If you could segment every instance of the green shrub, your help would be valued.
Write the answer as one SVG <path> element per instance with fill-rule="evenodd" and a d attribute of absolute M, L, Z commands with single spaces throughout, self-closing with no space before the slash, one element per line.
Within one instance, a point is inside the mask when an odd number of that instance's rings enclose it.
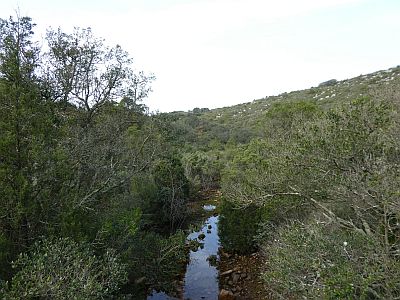
<path fill-rule="evenodd" d="M 0 282 L 1 284 L 1 279 L 6 280 L 4 279 L 9 278 L 11 272 L 9 264 L 9 262 L 12 250 L 10 241 L 7 238 L 1 231 L 0 233 Z"/>
<path fill-rule="evenodd" d="M 219 152 L 213 151 L 205 152 L 201 151 L 197 151 L 192 153 L 186 154 L 183 158 L 183 165 L 185 170 L 185 174 L 188 179 L 191 186 L 191 191 L 194 196 L 200 191 L 208 190 L 219 187 L 222 165 L 222 160 L 219 159 Z"/>
<path fill-rule="evenodd" d="M 127 281 L 127 274 L 124 265 L 120 263 L 118 258 L 111 250 L 106 252 L 102 257 L 96 256 L 90 248 L 89 244 L 83 242 L 79 244 L 68 238 L 62 238 L 58 239 L 48 239 L 35 243 L 31 251 L 20 255 L 18 259 L 12 266 L 18 271 L 13 278 L 9 289 L 6 293 L 5 299 L 34 299 L 38 298 L 63 299 L 100 299 L 108 297 L 118 290 L 120 286 Z"/>
<path fill-rule="evenodd" d="M 230 202 L 224 199 L 221 206 L 221 212 L 219 220 L 219 233 L 221 244 L 227 251 L 240 253 L 243 254 L 253 252 L 256 248 L 255 237 L 257 232 L 258 226 L 261 219 L 261 210 L 255 206 L 251 205 L 245 208 L 237 208 Z"/>
<path fill-rule="evenodd" d="M 173 156 L 158 160 L 155 164 L 150 173 L 143 176 L 133 178 L 131 187 L 131 191 L 134 197 L 138 199 L 138 203 L 143 213 L 143 219 L 144 225 L 162 233 L 171 233 L 181 226 L 186 216 L 186 204 L 189 193 L 189 183 L 185 176 L 183 168 L 179 158 Z"/>
<path fill-rule="evenodd" d="M 186 250 L 185 246 L 186 236 L 183 231 L 178 232 L 166 238 L 158 234 L 150 232 L 140 232 L 132 244 L 129 255 L 125 258 L 129 265 L 130 274 L 129 275 L 130 279 L 136 280 L 140 278 L 144 278 L 145 283 L 156 289 L 161 289 L 165 291 L 172 291 L 174 281 L 182 271 L 186 265 Z"/>
<path fill-rule="evenodd" d="M 315 101 L 307 100 L 301 100 L 303 101 L 274 102 L 265 114 L 265 118 L 263 121 L 263 127 L 265 128 L 267 136 L 280 137 L 287 135 L 291 131 L 297 127 L 299 121 L 310 120 L 316 117 L 321 113 L 321 109 L 318 106 Z"/>
<path fill-rule="evenodd" d="M 319 223 L 304 225 L 300 223 L 296 223 L 281 229 L 271 244 L 265 244 L 264 249 L 268 258 L 265 272 L 262 276 L 266 285 L 271 291 L 274 298 L 336 299 L 393 299 L 395 295 L 399 296 L 400 272 L 400 265 L 398 261 L 385 255 L 384 249 L 379 242 L 363 235 Z"/>
<path fill-rule="evenodd" d="M 149 174 L 142 174 L 132 179 L 131 190 L 133 197 L 137 199 L 137 202 L 142 212 L 142 224 L 146 229 L 150 228 L 155 231 L 163 233 L 172 233 L 181 226 L 185 219 L 187 213 L 186 208 L 186 204 L 189 193 L 189 183 L 185 176 L 183 167 L 178 157 L 172 156 L 157 161 Z"/>

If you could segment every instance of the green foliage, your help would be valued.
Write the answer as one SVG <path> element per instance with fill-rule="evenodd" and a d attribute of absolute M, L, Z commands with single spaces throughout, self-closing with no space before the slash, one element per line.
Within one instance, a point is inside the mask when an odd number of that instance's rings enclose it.
<path fill-rule="evenodd" d="M 124 211 L 117 210 L 114 215 L 110 214 L 103 224 L 96 237 L 96 241 L 99 245 L 103 245 L 103 247 L 107 247 L 108 245 L 112 245 L 114 249 L 118 250 L 122 257 L 124 256 L 125 252 L 129 251 L 130 243 L 132 243 L 137 234 L 139 230 L 141 218 L 142 214 L 140 208 L 135 208 L 131 209 L 127 209 Z"/>
<path fill-rule="evenodd" d="M 246 208 L 255 205 L 263 209 L 261 217 L 263 226 L 259 226 L 259 240 L 268 250 L 267 263 L 271 257 L 271 263 L 267 265 L 267 285 L 273 288 L 275 297 L 346 299 L 359 298 L 394 298 L 398 293 L 396 275 L 391 276 L 392 266 L 399 267 L 397 258 L 400 239 L 398 227 L 399 221 L 399 169 L 400 163 L 397 114 L 399 110 L 398 102 L 388 99 L 384 102 L 377 99 L 361 98 L 340 107 L 310 116 L 297 115 L 290 128 L 281 132 L 277 131 L 270 135 L 274 139 L 254 140 L 237 151 L 229 168 L 225 170 L 222 183 L 224 196 L 238 207 Z M 308 222 L 315 223 L 328 222 L 335 230 L 323 230 L 316 225 L 302 228 L 286 229 L 285 224 L 292 221 Z M 354 245 L 348 261 L 341 250 L 337 237 Z M 328 267 L 331 262 L 335 267 Z M 275 242 L 269 247 L 271 241 Z"/>
<path fill-rule="evenodd" d="M 244 208 L 236 207 L 231 203 L 225 200 L 223 200 L 220 210 L 219 227 L 219 233 L 221 244 L 226 251 L 244 254 L 250 253 L 256 249 L 255 237 L 261 217 L 261 212 L 259 208 L 255 206 L 248 206 Z"/>
<path fill-rule="evenodd" d="M 65 239 L 49 239 L 35 243 L 30 252 L 26 254 L 21 254 L 13 266 L 17 271 L 14 277 L 9 290 L 6 294 L 5 299 L 19 299 L 22 297 L 26 299 L 46 298 L 61 299 L 100 299 L 111 296 L 114 292 L 118 291 L 120 285 L 127 281 L 126 266 L 121 263 L 113 251 L 107 251 L 103 257 L 96 256 L 86 243 L 77 243 L 67 238 Z"/>
<path fill-rule="evenodd" d="M 142 224 L 146 228 L 150 227 L 158 231 L 168 231 L 173 232 L 183 221 L 186 215 L 186 203 L 189 192 L 189 184 L 184 174 L 182 166 L 179 159 L 172 157 L 158 160 L 155 164 L 151 172 L 133 178 L 131 186 L 131 193 L 137 199 L 137 203 L 143 212 L 143 217 Z"/>
<path fill-rule="evenodd" d="M 171 233 L 181 226 L 186 216 L 186 205 L 189 194 L 189 183 L 185 176 L 183 167 L 178 157 L 174 156 L 170 156 L 161 158 L 155 162 L 151 171 L 136 177 L 132 178 L 131 191 L 132 195 L 137 199 L 137 203 L 143 212 L 142 225 L 146 228 L 151 228 L 154 230 L 165 233 L 167 232 Z"/>
<path fill-rule="evenodd" d="M 276 140 L 254 139 L 247 145 L 237 148 L 233 153 L 232 161 L 224 171 L 222 179 L 222 187 L 223 193 L 229 202 L 235 203 L 239 207 L 245 207 L 249 205 L 254 205 L 269 208 L 263 211 L 264 218 L 268 216 L 267 221 L 272 220 L 277 223 L 291 215 L 299 218 L 306 214 L 308 210 L 307 203 L 303 197 L 300 197 L 290 190 L 288 190 L 288 186 L 295 186 L 301 184 L 311 185 L 310 189 L 315 188 L 316 184 L 307 180 L 309 175 L 307 170 L 301 172 L 293 170 L 292 164 L 298 160 L 298 154 L 296 151 L 297 144 L 285 139 L 281 140 L 277 139 Z"/>
<path fill-rule="evenodd" d="M 193 191 L 202 191 L 217 188 L 219 184 L 220 180 L 220 174 L 223 167 L 222 162 L 219 157 L 219 152 L 208 152 L 196 151 L 186 154 L 183 158 L 183 163 L 185 171 L 186 176 L 190 182 Z"/>
<path fill-rule="evenodd" d="M 375 299 L 379 294 L 379 298 L 390 299 L 399 295 L 399 262 L 395 259 L 389 258 L 384 255 L 384 249 L 380 243 L 364 235 L 340 229 L 334 226 L 320 223 L 313 223 L 306 225 L 295 223 L 289 226 L 281 228 L 278 234 L 270 244 L 266 243 L 264 249 L 268 258 L 266 270 L 262 277 L 268 287 L 273 293 L 274 298 L 340 299 Z"/>
<path fill-rule="evenodd" d="M 263 135 L 267 138 L 272 139 L 280 139 L 285 138 L 292 139 L 292 135 L 301 123 L 309 121 L 321 115 L 322 111 L 315 101 L 309 101 L 302 100 L 300 101 L 292 101 L 288 102 L 280 101 L 271 104 L 268 110 L 265 114 L 265 118 L 260 123 L 260 125 L 264 131 Z"/>
<path fill-rule="evenodd" d="M 130 277 L 136 279 L 145 277 L 145 283 L 157 289 L 162 289 L 166 291 L 171 291 L 173 287 L 173 283 L 179 276 L 184 269 L 187 263 L 186 259 L 187 251 L 185 247 L 186 233 L 179 231 L 168 237 L 164 237 L 158 234 L 151 232 L 140 232 L 130 246 L 130 251 L 125 260 L 129 263 Z"/>
<path fill-rule="evenodd" d="M 350 221 L 346 226 L 355 230 L 378 236 L 389 248 L 393 247 L 398 248 L 399 236 L 396 229 L 391 226 L 389 219 L 398 220 L 398 204 L 397 195 L 400 188 L 399 183 L 399 140 L 396 136 L 399 128 L 395 103 L 366 99 L 359 99 L 338 110 L 328 112 L 325 119 L 318 123 L 310 125 L 300 137 L 300 150 L 303 163 L 312 165 L 311 169 L 315 175 L 315 180 L 321 183 L 329 199 L 325 202 L 337 216 Z M 394 241 L 390 242 L 388 232 L 392 232 Z M 304 188 L 299 186 L 299 190 Z"/>
<path fill-rule="evenodd" d="M 0 185 L 1 195 L 0 216 L 0 230 L 2 238 L 8 246 L 1 249 L 0 257 L 7 259 L 8 263 L 38 235 L 44 232 L 44 224 L 39 220 L 45 220 L 46 211 L 51 204 L 49 195 L 53 190 L 52 184 L 56 182 L 55 175 L 58 169 L 58 165 L 52 163 L 57 156 L 54 150 L 58 136 L 57 127 L 57 117 L 51 114 L 51 104 L 41 98 L 40 82 L 36 75 L 39 58 L 39 48 L 33 41 L 33 31 L 34 25 L 29 17 L 19 18 L 0 21 L 0 167 Z M 0 274 L 8 268 L 1 269 Z"/>
<path fill-rule="evenodd" d="M 21 292 L 38 296 L 48 288 L 63 291 L 58 282 L 48 281 L 35 272 L 36 267 L 45 273 L 52 270 L 39 266 L 45 259 L 42 254 L 57 256 L 66 251 L 72 250 L 70 261 L 87 259 L 88 268 L 92 267 L 87 287 L 94 295 L 78 294 L 77 298 L 95 298 L 110 294 L 123 282 L 117 278 L 113 279 L 115 286 L 101 283 L 105 271 L 99 265 L 107 266 L 108 248 L 113 247 L 124 260 L 130 253 L 130 246 L 141 229 L 141 214 L 139 202 L 130 188 L 132 178 L 138 178 L 150 173 L 155 167 L 155 160 L 170 146 L 165 144 L 161 128 L 154 118 L 143 113 L 147 110 L 140 103 L 152 89 L 148 86 L 155 77 L 133 72 L 131 59 L 120 46 L 108 47 L 88 29 L 75 29 L 72 34 L 50 30 L 47 37 L 48 53 L 44 54 L 33 40 L 33 24 L 30 18 L 0 20 L 0 234 L 0 278 L 10 280 L 13 293 Z M 53 240 L 32 246 L 37 239 L 48 236 L 62 237 L 76 241 L 93 243 L 98 256 L 94 258 L 86 246 Z M 30 275 L 37 286 L 32 285 L 32 290 L 23 290 L 23 280 Z M 18 261 L 20 269 L 12 269 L 10 264 L 21 252 L 26 254 Z M 67 279 L 79 281 L 78 270 Z M 57 253 L 46 254 L 50 244 L 54 246 Z M 64 268 L 60 264 L 48 268 Z M 109 254 L 110 265 L 114 256 Z M 31 246 L 33 252 L 25 253 Z M 88 271 L 82 265 L 82 272 Z M 183 179 L 177 175 L 173 179 Z M 171 166 L 172 172 L 178 171 Z"/>
<path fill-rule="evenodd" d="M 171 231 L 177 228 L 184 220 L 186 213 L 186 202 L 189 195 L 189 184 L 187 179 L 185 176 L 183 168 L 179 158 L 172 156 L 159 160 L 156 164 L 152 173 L 157 192 L 157 197 L 161 205 L 161 221 L 168 224 Z"/>
<path fill-rule="evenodd" d="M 188 189 L 187 180 L 184 174 L 183 168 L 179 158 L 175 156 L 171 156 L 158 161 L 153 171 L 154 180 L 161 193 L 168 195 L 172 193 L 175 185 L 177 187 L 175 193 L 179 193 L 178 197 L 183 197 L 189 193 Z"/>
<path fill-rule="evenodd" d="M 143 175 L 136 177 L 132 179 L 131 189 L 133 197 L 137 199 L 137 203 L 143 213 L 141 223 L 144 228 L 155 227 L 159 226 L 160 220 L 160 216 L 162 209 L 162 201 L 158 197 L 158 193 L 153 179 L 150 174 L 143 174 Z"/>
<path fill-rule="evenodd" d="M 0 269 L 4 271 L 0 273 L 0 282 L 1 284 L 1 280 L 6 278 L 9 277 L 10 273 L 11 273 L 8 268 L 9 268 L 8 262 L 11 260 L 12 248 L 10 244 L 10 242 L 7 238 L 4 233 L 0 232 Z M 0 289 L 1 291 L 1 286 Z"/>
<path fill-rule="evenodd" d="M 319 107 L 317 105 L 314 101 L 297 101 L 293 102 L 277 102 L 273 103 L 269 109 L 266 114 L 267 119 L 275 119 L 281 122 L 281 124 L 285 123 L 289 123 L 288 127 L 290 126 L 292 121 L 293 121 L 297 118 L 310 119 L 313 115 L 319 111 Z"/>

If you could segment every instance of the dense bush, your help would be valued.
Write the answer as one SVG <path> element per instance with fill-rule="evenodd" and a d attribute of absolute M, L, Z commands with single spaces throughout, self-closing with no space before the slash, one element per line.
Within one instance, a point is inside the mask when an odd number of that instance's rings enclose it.
<path fill-rule="evenodd" d="M 220 181 L 222 165 L 222 161 L 220 160 L 218 152 L 214 151 L 206 152 L 199 151 L 195 151 L 187 154 L 183 157 L 183 165 L 185 170 L 185 174 L 189 181 L 191 185 L 191 191 L 194 196 L 196 192 L 217 188 L 218 188 Z"/>
<path fill-rule="evenodd" d="M 47 239 L 36 243 L 28 253 L 21 254 L 13 266 L 17 271 L 13 279 L 9 289 L 4 296 L 7 299 L 35 299 L 40 298 L 63 299 L 100 299 L 108 297 L 118 290 L 121 285 L 127 282 L 127 277 L 126 266 L 121 263 L 117 255 L 109 250 L 101 257 L 95 255 L 87 243 L 77 243 L 67 238 L 59 239 Z"/>
<path fill-rule="evenodd" d="M 271 286 L 275 297 L 348 299 L 355 298 L 395 298 L 398 294 L 397 272 L 400 243 L 399 216 L 400 207 L 398 199 L 400 188 L 400 145 L 398 135 L 400 128 L 398 121 L 399 99 L 397 94 L 391 99 L 361 98 L 324 112 L 302 114 L 297 112 L 298 104 L 294 103 L 294 108 L 290 108 L 290 102 L 269 113 L 269 117 L 294 115 L 289 127 L 269 135 L 270 139 L 254 140 L 237 151 L 232 162 L 224 173 L 222 184 L 224 195 L 228 200 L 244 210 L 248 207 L 257 206 L 262 209 L 261 222 L 264 226 L 259 228 L 258 234 L 260 243 L 268 250 L 267 261 L 266 286 Z M 300 227 L 292 226 L 287 230 L 286 224 L 293 222 L 310 222 L 314 225 Z M 330 227 L 322 227 L 314 222 L 328 222 Z M 351 248 L 343 249 L 343 242 L 350 244 Z M 352 259 L 346 257 L 346 250 Z"/>
<path fill-rule="evenodd" d="M 189 193 L 189 182 L 185 176 L 183 168 L 179 158 L 174 156 L 169 156 L 156 161 L 151 171 L 132 178 L 132 183 L 130 188 L 132 196 L 136 199 L 138 205 L 143 212 L 143 220 L 142 224 L 146 228 L 152 228 L 153 230 L 165 233 L 172 233 L 182 225 L 186 217 L 186 206 Z"/>
<path fill-rule="evenodd" d="M 264 250 L 268 258 L 265 272 L 262 276 L 266 285 L 272 294 L 273 298 L 342 299 L 392 299 L 400 296 L 400 263 L 395 259 L 386 257 L 384 247 L 377 241 L 365 235 L 341 229 L 331 224 L 315 223 L 305 225 L 298 222 L 280 229 L 274 240 L 264 244 Z"/>
<path fill-rule="evenodd" d="M 225 250 L 242 254 L 246 254 L 250 253 L 256 249 L 255 237 L 261 217 L 261 209 L 255 206 L 248 206 L 244 208 L 235 207 L 233 203 L 224 200 L 220 208 L 219 229 L 219 233 L 221 244 Z"/>
<path fill-rule="evenodd" d="M 162 289 L 166 291 L 172 291 L 174 281 L 178 278 L 186 265 L 186 256 L 187 252 L 185 246 L 186 236 L 184 232 L 179 231 L 169 237 L 165 237 L 155 233 L 149 232 L 140 232 L 130 246 L 129 253 L 127 253 L 126 260 L 128 263 L 131 282 L 142 278 L 143 282 L 151 286 L 156 289 Z M 137 291 L 132 292 L 137 294 Z"/>
<path fill-rule="evenodd" d="M 262 126 L 265 130 L 265 137 L 281 138 L 284 136 L 290 137 L 291 131 L 296 129 L 299 121 L 307 121 L 321 114 L 321 109 L 315 102 L 310 100 L 306 101 L 302 101 L 280 102 L 274 102 L 265 114 L 265 118 L 263 121 Z"/>

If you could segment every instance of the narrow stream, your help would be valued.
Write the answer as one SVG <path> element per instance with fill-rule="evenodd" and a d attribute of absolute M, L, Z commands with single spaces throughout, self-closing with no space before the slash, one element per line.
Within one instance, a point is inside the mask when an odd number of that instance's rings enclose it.
<path fill-rule="evenodd" d="M 218 271 L 215 266 L 212 266 L 208 260 L 211 255 L 217 258 L 219 243 L 218 230 L 217 226 L 218 222 L 218 216 L 212 216 L 206 220 L 205 224 L 199 232 L 194 232 L 187 238 L 192 239 L 197 238 L 202 233 L 206 235 L 202 242 L 203 246 L 199 248 L 196 252 L 190 251 L 190 262 L 185 273 L 184 299 L 206 299 L 213 300 L 218 298 L 218 293 L 219 289 L 218 284 Z"/>
<path fill-rule="evenodd" d="M 218 216 L 212 216 L 205 220 L 204 224 L 200 230 L 189 234 L 188 239 L 191 240 L 197 239 L 201 243 L 197 251 L 190 251 L 190 260 L 186 270 L 184 280 L 183 295 L 185 300 L 217 300 L 219 291 L 218 280 L 218 269 L 209 262 L 210 257 L 216 259 L 218 256 L 219 241 L 218 230 Z M 147 300 L 165 300 L 176 299 L 166 295 L 165 293 L 159 292 L 147 297 Z M 202 208 L 207 211 L 213 211 L 216 207 L 212 205 L 206 205 Z M 200 235 L 203 239 L 199 238 Z"/>

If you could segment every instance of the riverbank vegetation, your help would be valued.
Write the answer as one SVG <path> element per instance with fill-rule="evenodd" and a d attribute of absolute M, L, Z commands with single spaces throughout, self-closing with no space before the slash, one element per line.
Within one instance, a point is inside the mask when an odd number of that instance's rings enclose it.
<path fill-rule="evenodd" d="M 181 155 L 171 143 L 163 120 L 149 114 L 142 102 L 150 91 L 154 76 L 135 70 L 132 59 L 120 46 L 109 47 L 89 29 L 76 29 L 71 33 L 49 29 L 42 49 L 35 40 L 33 22 L 27 16 L 0 20 L 0 255 L 1 298 L 27 298 L 88 299 L 116 296 L 123 290 L 134 296 L 144 287 L 165 288 L 185 265 L 185 234 L 179 230 L 186 219 L 185 205 L 188 198 L 189 188 L 181 161 Z"/>
<path fill-rule="evenodd" d="M 209 191 L 222 190 L 219 233 L 224 251 L 243 255 L 257 251 L 266 257 L 260 279 L 272 299 L 399 299 L 400 207 L 400 123 L 400 67 L 341 81 L 335 81 L 302 91 L 286 93 L 235 106 L 213 110 L 198 108 L 185 112 L 151 114 L 143 103 L 150 92 L 154 76 L 134 69 L 133 61 L 120 46 L 110 47 L 88 29 L 76 29 L 72 32 L 49 29 L 45 41 L 35 41 L 34 24 L 27 16 L 0 20 L 0 291 L 4 299 L 30 298 L 89 299 L 129 296 L 144 299 L 148 288 L 173 291 L 186 265 L 185 229 L 190 222 L 188 202 Z"/>
<path fill-rule="evenodd" d="M 399 179 L 400 147 L 398 135 L 400 127 L 398 121 L 400 98 L 397 90 L 385 91 L 385 93 L 373 94 L 346 102 L 328 109 L 307 103 L 277 103 L 266 115 L 265 138 L 257 138 L 240 147 L 224 174 L 222 182 L 224 198 L 240 212 L 257 206 L 262 220 L 252 217 L 247 219 L 245 226 L 247 230 L 236 245 L 238 252 L 244 249 L 240 243 L 249 240 L 248 234 L 253 233 L 253 240 L 249 244 L 256 243 L 267 255 L 267 264 L 262 277 L 273 298 L 373 299 L 377 298 L 396 299 L 400 294 L 398 278 L 400 242 L 399 219 Z M 238 214 L 229 208 L 227 217 Z M 258 235 L 253 228 L 254 222 L 258 223 Z M 286 120 L 289 126 L 281 126 L 281 122 Z M 294 109 L 297 114 L 290 114 Z"/>

